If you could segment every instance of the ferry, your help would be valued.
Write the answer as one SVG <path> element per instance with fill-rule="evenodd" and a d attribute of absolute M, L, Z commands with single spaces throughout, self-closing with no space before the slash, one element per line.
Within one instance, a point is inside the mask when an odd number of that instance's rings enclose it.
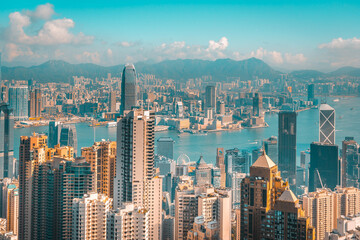
<path fill-rule="evenodd" d="M 114 127 L 115 127 L 117 126 L 117 122 L 108 122 L 106 126 L 109 128 Z"/>

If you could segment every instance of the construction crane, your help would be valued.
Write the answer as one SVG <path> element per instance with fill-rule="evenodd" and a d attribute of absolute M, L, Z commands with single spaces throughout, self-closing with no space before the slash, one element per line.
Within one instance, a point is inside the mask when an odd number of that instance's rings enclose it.
<path fill-rule="evenodd" d="M 323 185 L 321 177 L 319 172 L 317 168 L 316 171 L 318 175 L 322 189 L 324 189 L 324 185 Z"/>

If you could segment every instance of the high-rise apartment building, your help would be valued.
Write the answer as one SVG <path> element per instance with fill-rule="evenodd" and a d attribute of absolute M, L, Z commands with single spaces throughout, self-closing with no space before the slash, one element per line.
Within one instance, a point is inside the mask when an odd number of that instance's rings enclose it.
<path fill-rule="evenodd" d="M 153 112 L 145 111 L 142 109 L 135 109 L 129 112 L 127 110 L 117 123 L 117 148 L 116 171 L 116 176 L 114 182 L 114 209 L 119 208 L 125 203 L 132 203 L 138 207 L 142 206 L 148 209 L 150 222 L 149 229 L 149 239 L 157 239 L 161 238 L 161 218 L 159 214 L 161 214 L 162 178 L 154 177 L 154 127 L 155 121 Z"/>
<path fill-rule="evenodd" d="M 226 179 L 225 162 L 225 155 L 224 148 L 217 148 L 216 162 L 216 166 L 220 169 L 220 186 L 222 187 L 226 187 Z"/>
<path fill-rule="evenodd" d="M 106 240 L 120 240 L 127 239 L 148 240 L 150 236 L 149 235 L 149 224 L 150 226 L 149 212 L 146 208 L 142 207 L 137 207 L 131 203 L 125 203 L 122 207 L 108 212 L 107 215 Z"/>
<path fill-rule="evenodd" d="M 77 156 L 77 133 L 75 125 L 62 125 L 61 128 L 59 140 L 60 146 L 69 146 L 73 148 L 74 150 L 75 156 Z"/>
<path fill-rule="evenodd" d="M 296 143 L 297 113 L 293 111 L 279 111 L 278 130 L 278 164 L 281 175 L 283 179 L 289 182 L 290 187 L 292 191 L 296 191 Z"/>
<path fill-rule="evenodd" d="M 14 113 L 14 119 L 17 120 L 24 120 L 28 119 L 28 102 L 29 94 L 28 87 L 26 86 L 14 86 L 9 88 L 9 98 L 8 102 Z"/>
<path fill-rule="evenodd" d="M 310 144 L 310 158 L 309 181 L 309 192 L 313 192 L 318 188 L 326 187 L 334 190 L 336 186 L 340 185 L 341 181 L 341 163 L 339 160 L 338 145 L 332 145 L 321 143 L 317 143 L 315 142 Z"/>
<path fill-rule="evenodd" d="M 330 106 L 327 104 L 321 104 L 319 110 L 319 142 L 324 143 L 331 144 L 335 145 L 335 109 Z"/>
<path fill-rule="evenodd" d="M 116 112 L 116 101 L 117 103 L 116 92 L 114 91 L 110 91 L 109 96 L 109 112 Z"/>
<path fill-rule="evenodd" d="M 262 106 L 263 102 L 262 101 L 262 97 L 261 93 L 255 93 L 255 95 L 253 99 L 253 116 L 259 117 L 261 114 Z"/>
<path fill-rule="evenodd" d="M 210 86 L 206 86 L 205 93 L 205 109 L 211 108 L 211 109 L 215 110 L 216 108 L 216 87 L 212 85 L 208 85 Z"/>
<path fill-rule="evenodd" d="M 95 142 L 92 147 L 86 147 L 81 149 L 81 154 L 91 166 L 91 169 L 94 174 L 94 182 L 97 192 L 105 195 L 113 199 L 114 180 L 115 174 L 116 165 L 115 167 L 116 161 L 116 142 L 106 141 L 101 142 Z"/>
<path fill-rule="evenodd" d="M 137 106 L 137 78 L 135 69 L 134 65 L 130 64 L 129 64 L 124 67 L 122 75 L 121 88 L 121 104 L 120 109 L 121 107 L 120 114 L 124 114 L 124 111 L 129 110 L 134 106 Z"/>
<path fill-rule="evenodd" d="M 19 196 L 18 181 L 14 181 L 14 182 L 8 185 L 7 190 L 8 188 L 7 195 L 7 213 L 6 217 L 7 221 L 6 230 L 8 232 L 12 232 L 16 235 L 18 235 L 18 229 L 19 209 Z"/>
<path fill-rule="evenodd" d="M 174 147 L 174 145 L 175 141 L 170 137 L 160 137 L 157 141 L 157 154 L 163 156 L 164 156 L 170 159 L 174 159 L 173 151 Z"/>
<path fill-rule="evenodd" d="M 35 89 L 30 92 L 30 98 L 29 113 L 29 117 L 33 118 L 37 118 L 41 116 L 42 106 L 42 97 L 41 90 L 39 89 Z"/>
<path fill-rule="evenodd" d="M 13 162 L 14 150 L 14 118 L 12 110 L 8 105 L 0 103 L 0 179 L 5 178 L 12 178 L 14 170 Z"/>
<path fill-rule="evenodd" d="M 306 214 L 310 219 L 310 224 L 316 228 L 316 239 L 324 239 L 325 235 L 330 232 L 337 227 L 337 220 L 342 216 L 352 216 L 360 212 L 360 190 L 352 187 L 346 188 L 337 187 L 334 192 L 326 188 L 321 189 L 317 189 L 315 192 L 311 192 L 303 196 L 302 200 L 304 209 Z"/>
<path fill-rule="evenodd" d="M 38 172 L 38 168 L 39 162 L 45 162 L 45 150 L 44 150 L 47 145 L 47 135 L 35 135 L 35 133 L 32 137 L 22 136 L 20 140 L 19 165 L 19 240 L 23 240 L 32 239 L 32 221 L 33 193 L 33 184 L 34 180 L 33 173 Z"/>
<path fill-rule="evenodd" d="M 85 194 L 83 198 L 77 198 L 73 199 L 72 210 L 72 235 L 71 239 L 76 240 L 90 240 L 107 239 L 107 216 L 108 212 L 112 209 L 112 198 L 102 194 L 96 193 L 88 193 L 90 194 Z"/>
<path fill-rule="evenodd" d="M 93 176 L 90 165 L 82 158 L 73 159 L 73 152 L 72 148 L 66 147 L 58 147 L 50 150 L 47 146 L 47 136 L 34 134 L 30 137 L 22 136 L 20 141 L 19 166 L 19 239 L 71 239 L 72 235 L 72 202 L 74 198 L 80 198 L 93 189 Z"/>
<path fill-rule="evenodd" d="M 154 175 L 153 171 L 154 161 L 154 116 L 151 112 L 140 109 L 136 109 L 127 113 L 126 115 L 120 118 L 117 124 L 117 148 L 116 171 L 116 175 L 114 187 L 114 208 L 121 207 L 122 203 L 127 202 L 131 202 L 139 206 L 143 206 L 144 195 L 146 191 L 146 180 L 151 180 Z"/>
<path fill-rule="evenodd" d="M 243 179 L 241 187 L 242 194 L 241 205 L 241 239 L 293 239 L 314 239 L 314 228 L 309 224 L 309 220 L 300 206 L 299 201 L 289 188 L 288 183 L 283 181 L 277 166 L 264 152 L 255 162 L 250 168 L 250 176 Z"/>
<path fill-rule="evenodd" d="M 175 240 L 183 240 L 187 238 L 188 231 L 192 229 L 195 217 L 197 216 L 198 207 L 197 196 L 195 193 L 193 182 L 189 176 L 181 176 L 175 195 Z"/>

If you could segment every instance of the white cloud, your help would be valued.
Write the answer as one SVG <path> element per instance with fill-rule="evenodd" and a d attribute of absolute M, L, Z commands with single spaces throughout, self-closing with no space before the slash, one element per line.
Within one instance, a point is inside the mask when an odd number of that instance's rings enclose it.
<path fill-rule="evenodd" d="M 116 43 L 116 45 L 127 48 L 130 47 L 137 45 L 135 42 L 121 41 L 123 42 L 120 42 Z"/>
<path fill-rule="evenodd" d="M 26 15 L 34 19 L 48 20 L 49 19 L 55 14 L 54 7 L 52 4 L 48 3 L 42 5 L 38 5 L 34 11 L 29 10 L 25 11 L 25 15 Z"/>
<path fill-rule="evenodd" d="M 347 48 L 351 48 L 360 49 L 360 39 L 355 37 L 350 39 L 344 39 L 340 37 L 336 39 L 333 39 L 331 42 L 327 43 L 320 44 L 319 47 L 321 49 L 336 49 Z"/>
<path fill-rule="evenodd" d="M 213 40 L 210 40 L 209 43 L 208 49 L 209 51 L 220 50 L 225 50 L 228 46 L 229 45 L 228 40 L 226 37 L 223 37 L 217 42 Z"/>
<path fill-rule="evenodd" d="M 76 59 L 80 62 L 95 63 L 100 63 L 100 55 L 97 51 L 93 52 L 85 51 L 83 53 L 76 55 Z"/>
<path fill-rule="evenodd" d="M 282 64 L 284 61 L 281 53 L 276 51 L 269 51 L 261 47 L 256 50 L 257 51 L 252 51 L 250 54 L 251 57 L 253 57 L 257 58 L 277 64 Z"/>
<path fill-rule="evenodd" d="M 308 59 L 304 56 L 305 55 L 301 53 L 293 55 L 289 53 L 285 53 L 284 56 L 287 63 L 296 64 L 302 63 L 306 61 Z"/>
<path fill-rule="evenodd" d="M 112 57 L 113 53 L 113 52 L 110 48 L 108 49 L 107 49 L 106 53 L 108 57 Z"/>
<path fill-rule="evenodd" d="M 20 56 L 33 56 L 34 54 L 32 50 L 28 47 L 24 47 L 22 48 L 13 43 L 8 43 L 7 45 L 6 43 L 4 54 L 6 57 L 7 61 L 11 61 L 16 58 Z"/>
<path fill-rule="evenodd" d="M 47 45 L 70 44 L 89 44 L 93 42 L 94 37 L 85 35 L 81 32 L 76 35 L 70 32 L 70 28 L 74 28 L 75 24 L 73 20 L 68 18 L 58 19 L 50 19 L 54 12 L 52 4 L 45 4 L 37 7 L 35 11 L 26 11 L 25 13 L 15 12 L 9 14 L 9 25 L 5 32 L 5 36 L 9 42 L 30 45 Z M 25 28 L 30 27 L 33 23 L 32 18 L 47 20 L 45 22 L 38 32 L 34 35 L 29 35 L 25 32 Z"/>

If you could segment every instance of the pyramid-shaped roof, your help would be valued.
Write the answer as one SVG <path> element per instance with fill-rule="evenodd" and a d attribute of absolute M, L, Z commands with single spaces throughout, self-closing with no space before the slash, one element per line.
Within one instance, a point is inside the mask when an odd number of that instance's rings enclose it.
<path fill-rule="evenodd" d="M 278 199 L 278 201 L 293 202 L 297 202 L 298 199 L 297 198 L 294 194 L 290 189 L 286 189 Z"/>
<path fill-rule="evenodd" d="M 204 159 L 202 155 L 201 155 L 199 159 L 196 163 L 196 166 L 199 167 L 207 167 L 207 164 Z"/>
<path fill-rule="evenodd" d="M 266 155 L 265 151 L 263 151 L 263 153 L 255 162 L 252 166 L 253 167 L 270 168 L 274 167 L 275 166 L 277 165 Z"/>

